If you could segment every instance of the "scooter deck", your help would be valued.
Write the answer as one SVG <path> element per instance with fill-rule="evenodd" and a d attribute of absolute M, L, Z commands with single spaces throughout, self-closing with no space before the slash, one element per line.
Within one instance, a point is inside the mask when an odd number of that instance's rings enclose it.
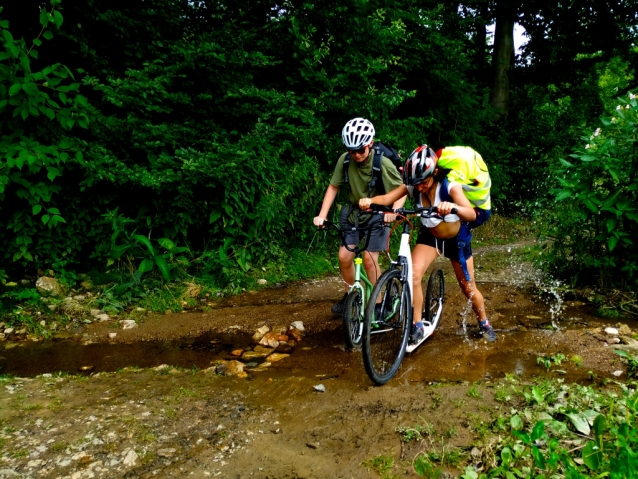
<path fill-rule="evenodd" d="M 434 333 L 435 327 L 432 325 L 424 327 L 424 331 L 425 333 L 423 337 L 418 343 L 414 344 L 412 344 L 408 343 L 406 350 L 407 354 L 412 352 L 416 349 L 424 342 Z"/>

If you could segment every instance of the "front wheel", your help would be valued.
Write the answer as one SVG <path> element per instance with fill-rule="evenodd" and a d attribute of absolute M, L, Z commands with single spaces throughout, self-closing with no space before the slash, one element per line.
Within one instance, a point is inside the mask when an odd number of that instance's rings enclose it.
<path fill-rule="evenodd" d="M 372 381 L 380 385 L 387 383 L 397 372 L 404 356 L 412 322 L 412 300 L 409 287 L 406 283 L 401 282 L 401 269 L 394 268 L 386 271 L 378 280 L 373 290 L 366 310 L 363 334 L 363 359 L 366 372 Z"/>
<path fill-rule="evenodd" d="M 348 349 L 356 349 L 361 346 L 364 314 L 361 290 L 355 289 L 348 293 L 344 306 L 343 317 L 343 326 L 345 343 Z"/>
<path fill-rule="evenodd" d="M 430 276 L 428 283 L 426 296 L 423 308 L 423 319 L 429 323 L 432 328 L 432 332 L 438 327 L 442 314 L 444 302 L 445 286 L 443 271 L 438 267 Z"/>

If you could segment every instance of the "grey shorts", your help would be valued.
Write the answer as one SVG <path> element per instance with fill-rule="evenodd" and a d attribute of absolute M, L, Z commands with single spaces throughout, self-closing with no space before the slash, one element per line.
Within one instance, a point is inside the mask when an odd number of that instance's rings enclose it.
<path fill-rule="evenodd" d="M 386 251 L 389 233 L 389 228 L 385 226 L 382 215 L 374 215 L 369 221 L 373 222 L 370 239 L 367 250 L 371 252 L 377 252 Z M 355 225 L 347 218 L 351 210 L 349 207 L 344 206 L 341 210 L 339 220 L 340 229 L 350 228 Z M 350 231 L 345 233 L 346 245 L 358 244 L 362 238 L 366 233 L 365 231 Z M 368 222 L 365 222 L 359 226 L 368 226 Z M 364 247 L 362 242 L 361 247 Z"/>

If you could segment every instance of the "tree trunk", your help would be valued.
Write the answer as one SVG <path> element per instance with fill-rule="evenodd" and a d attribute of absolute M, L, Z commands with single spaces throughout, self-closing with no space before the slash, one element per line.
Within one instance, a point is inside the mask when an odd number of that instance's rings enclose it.
<path fill-rule="evenodd" d="M 500 0 L 497 5 L 496 10 L 496 23 L 492 64 L 494 72 L 494 81 L 490 100 L 491 106 L 497 111 L 497 119 L 507 114 L 509 95 L 509 86 L 508 71 L 511 66 L 511 61 L 513 54 L 513 37 L 515 13 L 514 5 L 506 0 Z"/>

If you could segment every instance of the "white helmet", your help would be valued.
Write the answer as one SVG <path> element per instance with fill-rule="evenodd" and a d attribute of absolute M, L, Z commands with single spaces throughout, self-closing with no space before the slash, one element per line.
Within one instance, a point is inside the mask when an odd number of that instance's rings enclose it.
<path fill-rule="evenodd" d="M 351 149 L 353 150 L 358 149 L 365 145 L 367 145 L 374 139 L 375 133 L 374 127 L 369 120 L 362 118 L 356 118 L 347 122 L 342 131 L 342 139 L 344 144 L 347 149 Z"/>

